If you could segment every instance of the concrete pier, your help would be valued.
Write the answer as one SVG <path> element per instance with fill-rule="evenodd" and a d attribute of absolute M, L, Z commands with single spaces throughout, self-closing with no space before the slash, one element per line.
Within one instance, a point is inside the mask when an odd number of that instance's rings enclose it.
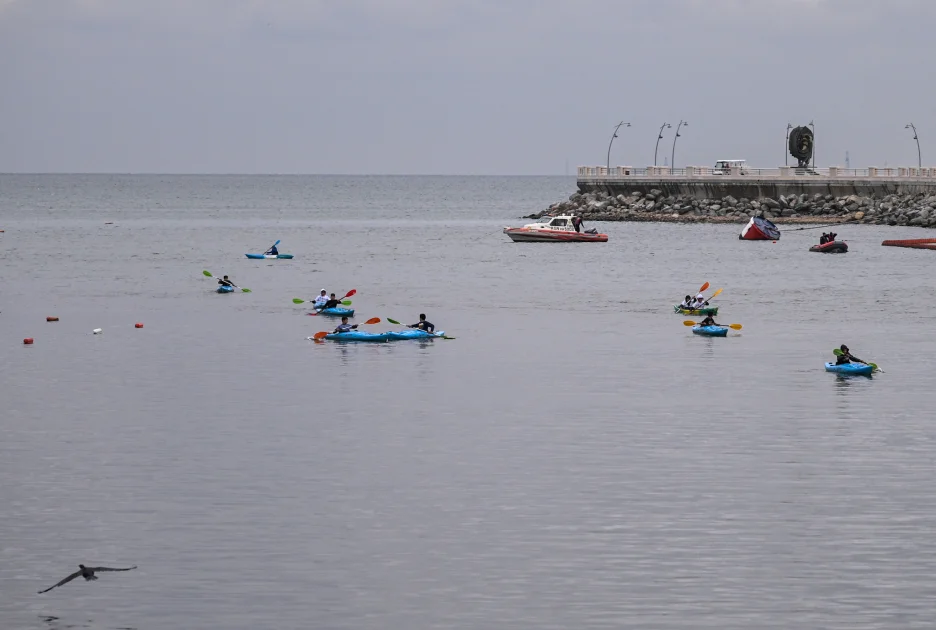
<path fill-rule="evenodd" d="M 817 194 L 841 197 L 852 195 L 878 198 L 893 194 L 936 193 L 936 168 L 889 167 L 885 168 L 846 169 L 837 167 L 810 169 L 783 167 L 766 169 L 739 167 L 723 170 L 716 170 L 710 167 L 689 167 L 678 169 L 667 167 L 652 167 L 638 168 L 623 166 L 609 168 L 602 166 L 579 166 L 577 183 L 581 193 L 600 192 L 615 196 L 634 192 L 647 193 L 656 189 L 668 196 L 688 196 L 700 199 L 721 199 L 727 197 L 754 199 L 806 194 L 810 196 Z"/>

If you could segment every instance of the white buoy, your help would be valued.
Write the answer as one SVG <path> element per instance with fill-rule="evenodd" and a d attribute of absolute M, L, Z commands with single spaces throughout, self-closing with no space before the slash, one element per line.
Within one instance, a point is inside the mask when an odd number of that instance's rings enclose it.
<path fill-rule="evenodd" d="M 102 333 L 102 329 L 101 328 L 97 328 L 92 331 L 94 335 L 95 334 L 99 334 Z"/>

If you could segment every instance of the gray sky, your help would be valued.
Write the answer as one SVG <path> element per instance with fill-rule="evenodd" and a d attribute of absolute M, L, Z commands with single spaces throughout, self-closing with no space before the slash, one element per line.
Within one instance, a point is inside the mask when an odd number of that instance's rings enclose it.
<path fill-rule="evenodd" d="M 936 57 L 932 36 L 936 23 L 936 0 L 203 0 L 0 0 L 0 172 L 325 173 L 441 174 L 562 174 L 580 164 L 604 165 L 612 127 L 622 119 L 632 123 L 614 143 L 611 165 L 652 165 L 657 130 L 664 121 L 673 123 L 660 144 L 659 164 L 671 154 L 674 127 L 681 118 L 689 121 L 677 145 L 676 165 L 711 165 L 716 158 L 745 159 L 754 167 L 782 165 L 786 124 L 815 122 L 818 166 L 843 165 L 848 149 L 852 167 L 916 164 L 916 146 L 905 124 L 915 122 L 921 139 L 924 164 L 936 165 Z"/>

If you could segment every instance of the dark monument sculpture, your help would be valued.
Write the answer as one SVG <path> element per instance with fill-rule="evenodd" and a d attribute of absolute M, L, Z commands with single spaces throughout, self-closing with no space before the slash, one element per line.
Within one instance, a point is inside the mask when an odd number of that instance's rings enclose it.
<path fill-rule="evenodd" d="M 807 126 L 800 126 L 795 128 L 790 132 L 789 139 L 789 151 L 791 156 L 797 159 L 798 163 L 797 168 L 808 168 L 812 157 L 814 144 L 813 139 L 813 133 Z"/>

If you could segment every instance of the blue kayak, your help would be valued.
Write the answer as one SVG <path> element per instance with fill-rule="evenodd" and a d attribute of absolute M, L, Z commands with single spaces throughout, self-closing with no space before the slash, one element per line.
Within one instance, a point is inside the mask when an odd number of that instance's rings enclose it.
<path fill-rule="evenodd" d="M 721 337 L 727 337 L 728 327 L 716 326 L 701 326 L 697 325 L 692 327 L 692 332 L 697 335 Z"/>
<path fill-rule="evenodd" d="M 438 331 L 435 333 L 430 333 L 420 330 L 414 329 L 403 331 L 391 331 L 380 333 L 371 333 L 355 330 L 344 333 L 332 333 L 324 337 L 328 340 L 341 341 L 380 342 L 386 342 L 399 340 L 422 339 L 431 339 L 444 336 L 444 331 Z"/>
<path fill-rule="evenodd" d="M 331 307 L 333 308 L 321 309 L 315 309 L 315 313 L 309 313 L 309 315 L 313 315 L 317 314 L 320 315 L 337 316 L 341 317 L 343 316 L 352 317 L 354 314 L 354 309 L 350 309 L 341 307 Z"/>
<path fill-rule="evenodd" d="M 825 371 L 843 374 L 856 375 L 871 375 L 873 371 L 872 366 L 860 363 L 849 363 L 843 364 L 825 363 Z"/>
<path fill-rule="evenodd" d="M 234 287 L 222 285 L 220 285 L 217 289 L 217 293 L 229 293 L 234 292 Z"/>
<path fill-rule="evenodd" d="M 280 254 L 276 255 L 268 254 L 251 254 L 249 253 L 244 255 L 250 259 L 292 259 L 294 255 L 288 254 Z"/>

